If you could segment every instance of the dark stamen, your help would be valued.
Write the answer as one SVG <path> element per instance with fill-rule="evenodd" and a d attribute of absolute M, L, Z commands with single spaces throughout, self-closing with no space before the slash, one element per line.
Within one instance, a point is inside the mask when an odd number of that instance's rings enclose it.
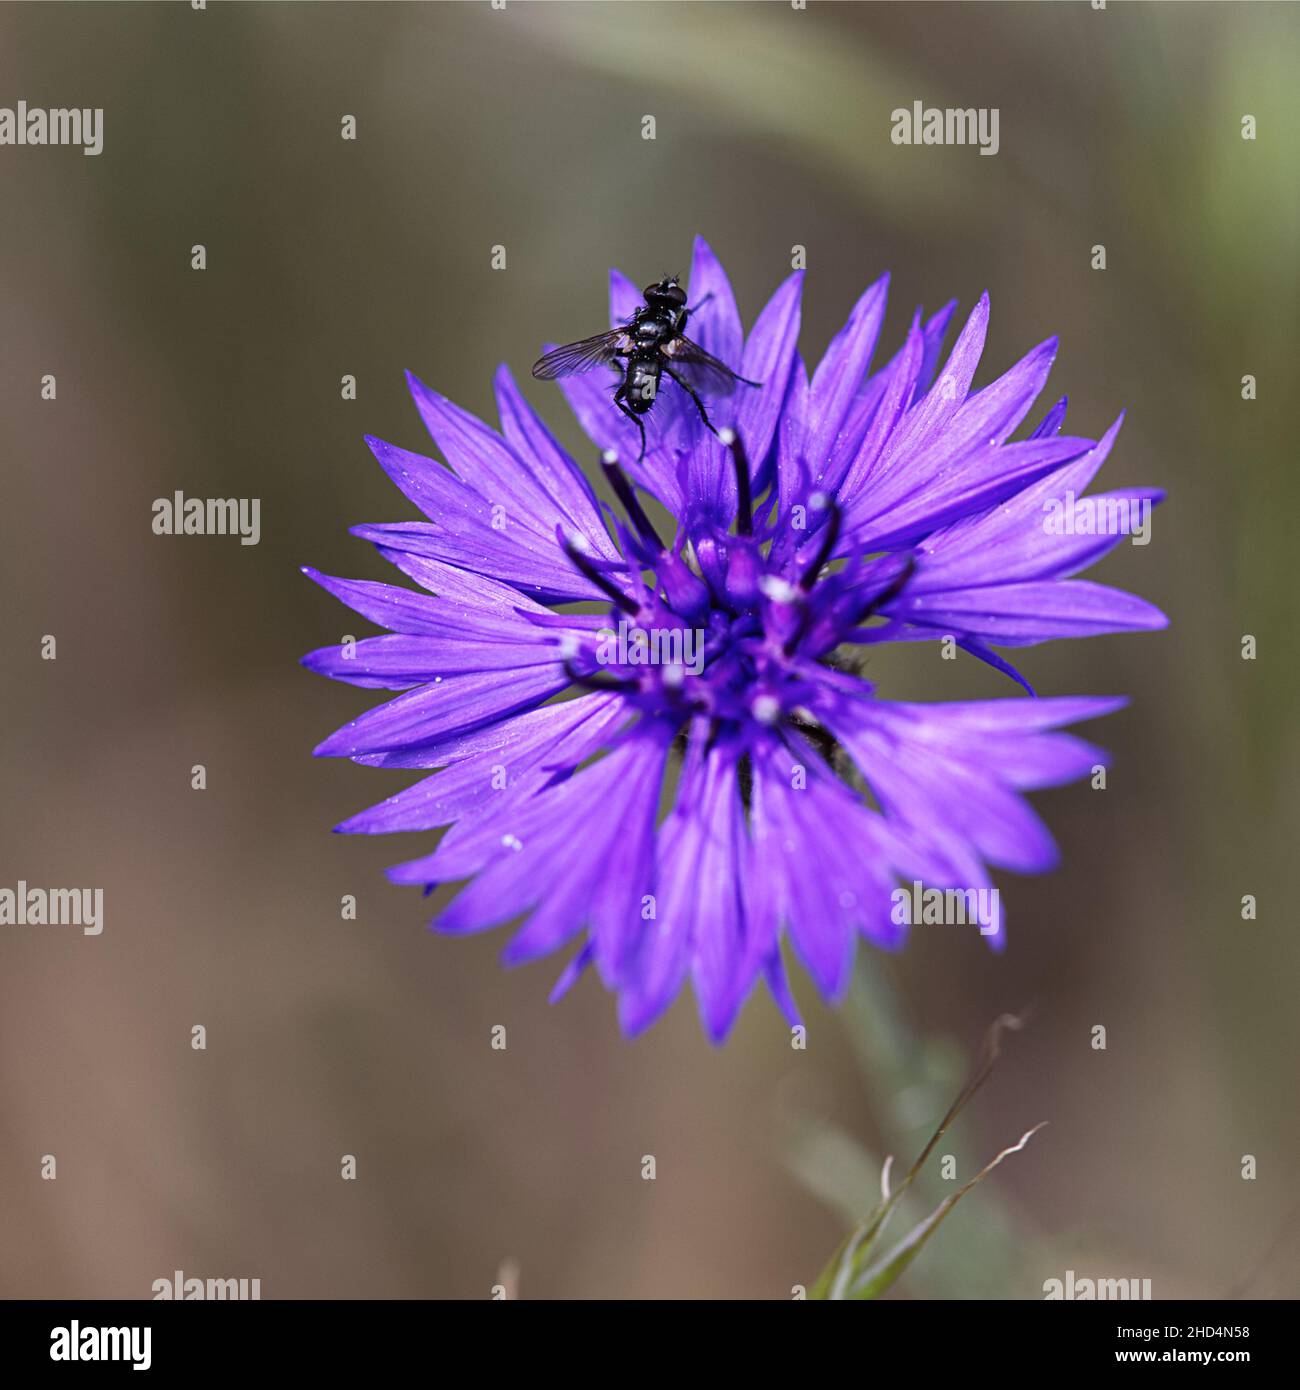
<path fill-rule="evenodd" d="M 785 657 L 791 657 L 797 649 L 808 629 L 811 619 L 811 608 L 805 603 L 800 610 L 797 624 L 795 629 L 783 645 L 782 652 Z"/>
<path fill-rule="evenodd" d="M 738 433 L 730 429 L 724 429 L 720 435 L 722 442 L 731 449 L 736 476 L 737 488 L 737 534 L 742 535 L 752 534 L 752 500 L 749 461 L 742 441 Z"/>
<path fill-rule="evenodd" d="M 602 470 L 630 519 L 643 539 L 661 553 L 665 547 L 654 526 L 642 507 L 630 481 L 620 467 L 616 453 L 608 449 L 601 457 Z"/>
<path fill-rule="evenodd" d="M 737 777 L 738 787 L 745 815 L 748 817 L 751 813 L 753 788 L 753 765 L 749 754 L 745 752 L 737 763 Z"/>
<path fill-rule="evenodd" d="M 590 558 L 586 555 L 557 527 L 563 549 L 572 564 L 618 606 L 633 617 L 639 613 L 638 605 L 632 598 L 596 569 Z"/>
<path fill-rule="evenodd" d="M 611 691 L 637 688 L 638 682 L 631 679 L 621 679 L 602 673 L 583 673 L 576 670 L 571 660 L 564 660 L 563 669 L 570 682 L 583 688 L 595 691 Z"/>
<path fill-rule="evenodd" d="M 825 526 L 821 545 L 814 560 L 805 571 L 799 582 L 799 587 L 806 591 L 813 587 L 821 571 L 831 559 L 840 535 L 842 515 L 838 504 L 832 499 L 828 499 L 825 506 L 829 512 L 829 518 Z"/>
<path fill-rule="evenodd" d="M 871 599 L 865 608 L 854 620 L 855 625 L 860 624 L 873 615 L 899 595 L 910 581 L 916 571 L 917 565 L 915 555 L 909 555 L 904 568 L 887 587 Z"/>
<path fill-rule="evenodd" d="M 833 734 L 820 723 L 809 723 L 802 719 L 793 718 L 788 722 L 810 741 L 830 766 L 835 767 L 837 756 L 841 751 L 841 746 Z"/>

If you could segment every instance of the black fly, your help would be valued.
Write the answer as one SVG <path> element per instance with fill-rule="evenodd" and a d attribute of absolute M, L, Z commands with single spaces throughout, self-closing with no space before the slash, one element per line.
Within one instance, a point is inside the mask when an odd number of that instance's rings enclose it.
<path fill-rule="evenodd" d="M 645 304 L 637 309 L 624 326 L 554 349 L 535 362 L 531 374 L 542 381 L 588 371 L 600 365 L 614 366 L 622 378 L 614 394 L 614 403 L 637 426 L 641 436 L 641 457 L 645 453 L 646 438 L 642 418 L 657 400 L 661 374 L 665 373 L 691 397 L 705 426 L 716 434 L 700 395 L 729 396 L 737 382 L 756 387 L 762 384 L 743 378 L 684 335 L 689 312 L 685 294 L 676 277 L 668 277 L 643 289 Z"/>

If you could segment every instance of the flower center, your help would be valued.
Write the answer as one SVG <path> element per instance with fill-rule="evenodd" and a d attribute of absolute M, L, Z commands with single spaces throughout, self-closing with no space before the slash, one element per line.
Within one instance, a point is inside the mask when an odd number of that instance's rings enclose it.
<path fill-rule="evenodd" d="M 563 542 L 571 562 L 611 600 L 611 618 L 568 666 L 574 682 L 600 688 L 622 688 L 633 702 L 655 712 L 706 716 L 713 721 L 772 725 L 805 712 L 813 684 L 826 669 L 820 663 L 882 604 L 897 594 L 911 573 L 910 563 L 891 583 L 865 585 L 848 569 L 828 574 L 840 535 L 840 508 L 824 495 L 814 499 L 809 510 L 821 522 L 799 550 L 776 553 L 771 522 L 755 524 L 749 464 L 742 441 L 729 429 L 720 436 L 731 452 L 736 474 L 737 509 L 734 535 L 709 526 L 679 536 L 671 549 L 662 541 L 612 452 L 605 455 L 601 465 L 632 526 L 617 528 L 628 562 L 625 572 L 602 565 L 570 539 Z"/>

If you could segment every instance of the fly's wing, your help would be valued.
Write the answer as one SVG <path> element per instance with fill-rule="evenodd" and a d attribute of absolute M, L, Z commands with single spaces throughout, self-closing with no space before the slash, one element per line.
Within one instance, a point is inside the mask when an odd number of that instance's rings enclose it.
<path fill-rule="evenodd" d="M 687 337 L 679 337 L 662 350 L 669 367 L 701 395 L 722 396 L 732 394 L 738 381 L 751 386 L 759 384 L 740 377 L 722 362 Z"/>
<path fill-rule="evenodd" d="M 601 365 L 614 365 L 618 351 L 625 341 L 623 329 L 614 329 L 606 332 L 553 349 L 538 360 L 532 367 L 532 376 L 540 380 L 548 380 L 589 371 Z"/>

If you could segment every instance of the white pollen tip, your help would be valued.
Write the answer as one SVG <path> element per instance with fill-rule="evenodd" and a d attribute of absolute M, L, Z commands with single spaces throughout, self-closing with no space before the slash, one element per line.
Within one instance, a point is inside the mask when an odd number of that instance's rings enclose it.
<path fill-rule="evenodd" d="M 602 463 L 612 466 L 618 464 L 618 455 L 616 451 L 612 449 L 606 449 L 602 452 L 601 459 Z"/>
<path fill-rule="evenodd" d="M 727 447 L 731 447 L 735 443 L 736 437 L 735 431 L 728 427 L 724 427 L 718 431 L 718 436 L 722 444 Z"/>
<path fill-rule="evenodd" d="M 765 596 L 777 602 L 791 602 L 796 598 L 797 592 L 794 586 L 780 576 L 772 575 L 762 575 L 758 582 L 759 589 Z"/>
<path fill-rule="evenodd" d="M 780 703 L 773 695 L 760 695 L 754 699 L 751 705 L 751 713 L 758 722 L 767 725 L 774 724 L 779 716 L 781 709 Z"/>
<path fill-rule="evenodd" d="M 830 503 L 830 496 L 825 492 L 820 491 L 813 494 L 809 502 L 810 507 L 814 510 L 819 511 L 826 509 Z"/>

